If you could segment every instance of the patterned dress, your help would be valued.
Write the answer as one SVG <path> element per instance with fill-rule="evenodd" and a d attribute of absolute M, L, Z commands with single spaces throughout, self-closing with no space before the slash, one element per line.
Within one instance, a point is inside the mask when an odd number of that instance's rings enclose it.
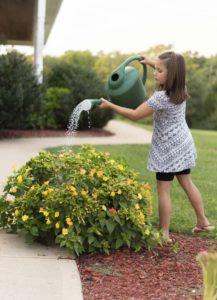
<path fill-rule="evenodd" d="M 186 100 L 181 104 L 175 104 L 169 101 L 169 97 L 167 96 L 165 91 L 158 91 L 153 94 L 153 96 L 145 103 L 154 110 L 154 128 L 148 164 L 148 169 L 155 172 L 177 172 L 194 167 L 197 154 L 192 136 L 185 119 L 186 107 Z"/>

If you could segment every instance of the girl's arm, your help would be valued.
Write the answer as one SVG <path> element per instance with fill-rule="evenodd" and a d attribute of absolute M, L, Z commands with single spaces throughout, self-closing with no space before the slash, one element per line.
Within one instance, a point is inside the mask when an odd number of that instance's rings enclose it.
<path fill-rule="evenodd" d="M 131 120 L 135 121 L 141 119 L 150 115 L 153 114 L 153 109 L 149 107 L 146 103 L 147 102 L 142 103 L 139 107 L 134 110 L 135 109 L 131 109 L 119 106 L 103 98 L 101 98 L 102 102 L 99 106 L 100 108 L 105 109 L 111 109 L 117 113 Z"/>

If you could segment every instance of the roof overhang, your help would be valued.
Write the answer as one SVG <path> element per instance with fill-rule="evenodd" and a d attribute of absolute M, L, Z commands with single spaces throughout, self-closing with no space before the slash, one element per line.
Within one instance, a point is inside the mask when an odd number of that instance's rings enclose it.
<path fill-rule="evenodd" d="M 0 0 L 0 44 L 19 45 L 34 45 L 35 33 L 37 10 L 37 0 Z M 46 42 L 53 25 L 61 4 L 63 0 L 46 0 L 46 5 L 45 28 L 45 34 L 44 45 Z"/>

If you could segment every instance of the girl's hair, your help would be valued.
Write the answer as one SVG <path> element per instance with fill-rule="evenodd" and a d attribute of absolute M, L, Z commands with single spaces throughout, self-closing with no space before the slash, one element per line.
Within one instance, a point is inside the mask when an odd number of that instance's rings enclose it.
<path fill-rule="evenodd" d="M 189 97 L 186 86 L 185 77 L 186 70 L 185 69 L 185 62 L 183 56 L 172 51 L 168 51 L 163 53 L 158 56 L 159 59 L 162 60 L 166 67 L 168 72 L 167 75 L 167 80 L 163 88 L 165 89 L 166 93 L 170 99 L 170 101 L 176 104 L 179 104 L 188 99 Z"/>

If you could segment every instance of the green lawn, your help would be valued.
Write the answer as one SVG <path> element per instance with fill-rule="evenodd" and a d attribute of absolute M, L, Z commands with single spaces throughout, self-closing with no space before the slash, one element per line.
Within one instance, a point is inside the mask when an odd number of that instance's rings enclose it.
<path fill-rule="evenodd" d="M 205 209 L 207 215 L 211 223 L 217 227 L 217 132 L 201 130 L 191 130 L 196 144 L 198 155 L 197 164 L 196 168 L 192 170 L 192 175 L 194 182 L 198 187 L 203 196 Z M 153 202 L 154 210 L 153 223 L 158 225 L 157 198 L 155 183 L 155 174 L 147 170 L 146 168 L 149 152 L 149 145 L 100 145 L 94 147 L 102 151 L 110 152 L 113 157 L 120 157 L 124 158 L 128 165 L 139 173 L 138 179 L 145 182 L 149 182 L 152 187 L 153 195 Z M 190 204 L 185 194 L 179 186 L 175 179 L 172 190 L 172 196 L 173 210 L 171 224 L 171 231 L 183 233 L 191 234 L 191 230 L 194 226 L 196 222 L 195 216 Z M 204 235 L 212 238 L 217 238 L 217 229 L 214 232 Z M 77 146 L 72 147 L 76 152 Z M 52 150 L 56 151 L 57 149 Z"/>

